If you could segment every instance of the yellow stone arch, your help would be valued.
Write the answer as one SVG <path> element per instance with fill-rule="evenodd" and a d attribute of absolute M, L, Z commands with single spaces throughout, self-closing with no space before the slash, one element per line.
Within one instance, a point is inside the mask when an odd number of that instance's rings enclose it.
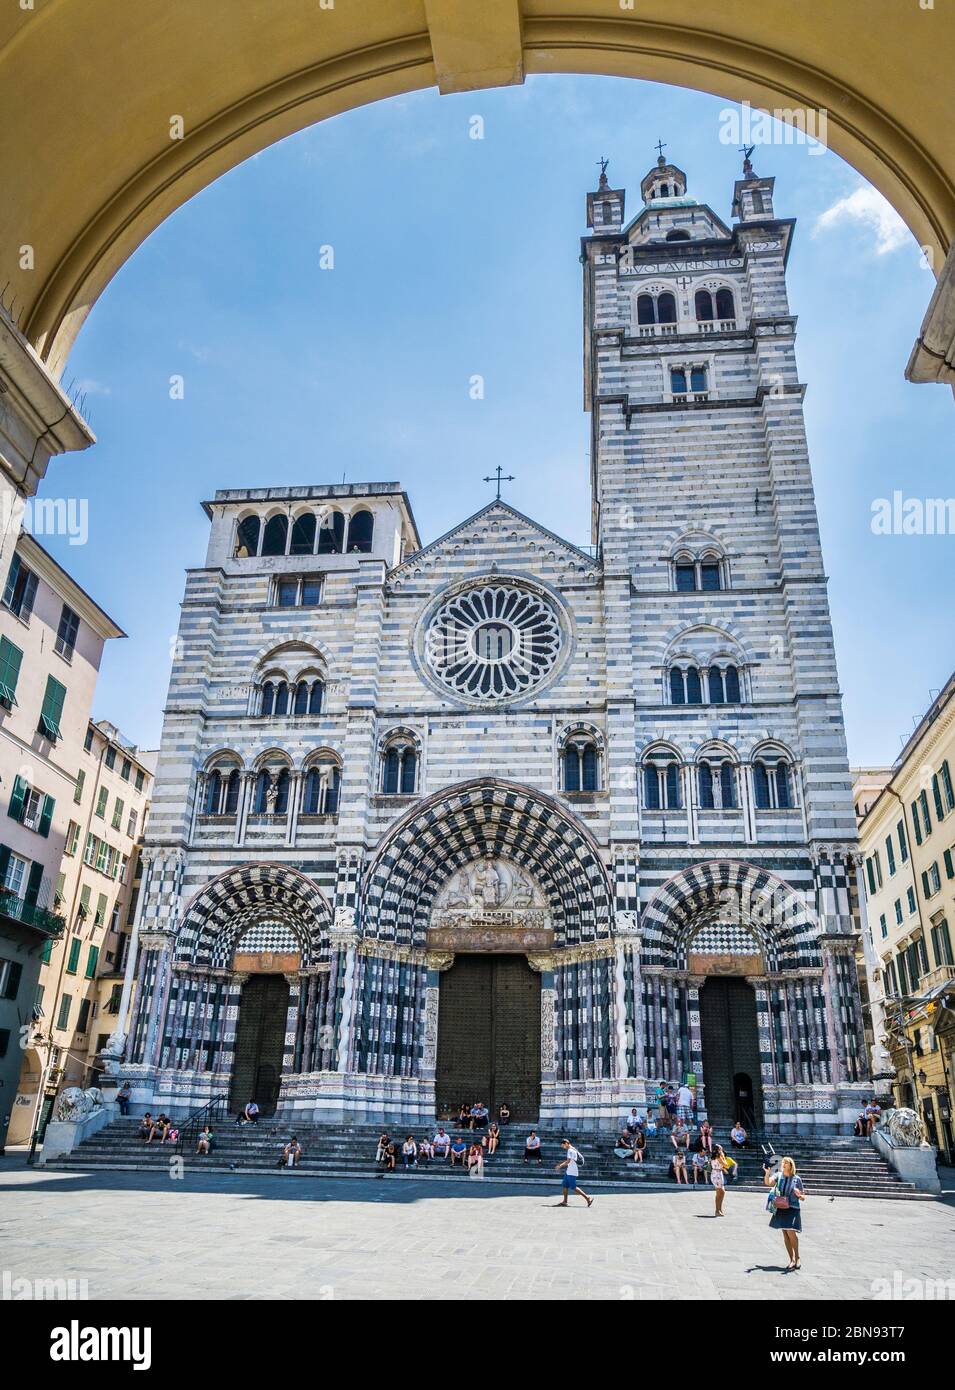
<path fill-rule="evenodd" d="M 949 80 L 955 44 L 955 7 L 943 0 L 827 0 L 824 6 L 777 0 L 720 0 L 702 10 L 676 11 L 664 0 L 553 0 L 207 0 L 164 0 L 161 5 L 128 4 L 128 0 L 18 0 L 0 12 L 0 109 L 5 149 L 0 217 L 0 286 L 9 280 L 26 334 L 54 375 L 59 372 L 88 310 L 118 267 L 168 214 L 226 170 L 293 131 L 363 103 L 432 85 L 449 92 L 520 82 L 526 73 L 591 73 L 645 78 L 703 90 L 768 109 L 825 108 L 829 144 L 889 198 L 940 270 L 955 231 L 955 85 Z M 955 380 L 946 332 L 955 336 L 947 283 L 910 368 L 912 379 Z"/>

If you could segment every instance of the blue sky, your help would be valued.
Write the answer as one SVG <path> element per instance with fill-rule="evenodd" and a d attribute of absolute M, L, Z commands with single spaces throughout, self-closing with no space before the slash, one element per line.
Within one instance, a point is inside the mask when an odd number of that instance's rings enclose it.
<path fill-rule="evenodd" d="M 499 463 L 516 476 L 504 496 L 541 523 L 576 542 L 589 542 L 588 418 L 582 410 L 580 237 L 599 155 L 609 157 L 612 186 L 626 186 L 631 217 L 658 138 L 689 176 L 688 191 L 727 219 L 740 156 L 719 138 L 726 101 L 701 94 L 623 79 L 539 77 L 518 88 L 447 97 L 425 92 L 359 109 L 292 136 L 223 177 L 167 220 L 114 278 L 86 321 L 64 375 L 84 388 L 98 445 L 52 464 L 41 495 L 89 498 L 89 544 L 44 537 L 44 543 L 131 636 L 108 645 L 97 693 L 95 716 L 111 719 L 143 746 L 157 746 L 185 568 L 204 563 L 207 524 L 199 505 L 215 488 L 396 479 L 408 490 L 425 543 L 474 511 L 493 495 L 481 478 Z M 870 525 L 873 498 L 950 496 L 952 397 L 946 388 L 905 384 L 902 372 L 933 285 L 913 239 L 860 177 L 836 156 L 782 143 L 756 148 L 756 172 L 776 175 L 776 213 L 799 218 L 788 274 L 811 449 L 852 764 L 888 762 L 953 665 L 952 536 L 875 536 Z M 485 399 L 469 398 L 471 375 L 485 377 Z M 169 378 L 184 376 L 184 400 L 170 400 Z M 483 117 L 484 139 L 469 138 L 473 116 Z M 326 246 L 334 248 L 334 269 L 319 268 Z"/>

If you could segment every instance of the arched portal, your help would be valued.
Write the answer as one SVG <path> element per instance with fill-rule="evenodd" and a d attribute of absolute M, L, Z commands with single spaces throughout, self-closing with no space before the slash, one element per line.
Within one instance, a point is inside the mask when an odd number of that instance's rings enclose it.
<path fill-rule="evenodd" d="M 313 965 L 327 955 L 331 910 L 323 893 L 303 874 L 283 865 L 252 863 L 227 871 L 206 885 L 189 901 L 175 933 L 174 959 L 177 963 L 216 968 L 231 967 L 237 951 L 246 956 L 257 954 L 299 955 L 301 967 Z"/>
<path fill-rule="evenodd" d="M 480 861 L 508 860 L 531 877 L 546 897 L 556 945 L 563 946 L 610 937 L 612 904 L 609 880 L 595 840 L 581 823 L 547 794 L 496 778 L 482 778 L 457 785 L 422 802 L 395 826 L 382 844 L 368 870 L 359 912 L 364 935 L 420 946 L 427 944 L 436 895 L 454 874 Z"/>
<path fill-rule="evenodd" d="M 572 14 L 550 0 L 493 0 L 464 7 L 454 0 L 409 0 L 323 7 L 310 0 L 284 0 L 280 11 L 242 0 L 230 5 L 226 24 L 215 7 L 165 0 L 162 25 L 147 24 L 133 11 L 119 15 L 103 0 L 40 0 L 36 7 L 10 6 L 0 24 L 0 90 L 9 151 L 0 216 L 0 276 L 23 306 L 26 333 L 55 373 L 59 371 L 86 313 L 115 271 L 165 217 L 226 170 L 293 131 L 357 105 L 437 84 L 445 92 L 520 82 L 526 73 L 586 73 L 643 78 L 702 90 L 778 112 L 794 123 L 807 113 L 826 112 L 826 141 L 887 196 L 932 255 L 936 274 L 955 231 L 955 158 L 947 135 L 955 123 L 955 94 L 944 67 L 953 42 L 955 14 L 944 4 L 914 15 L 896 0 L 871 0 L 868 25 L 860 26 L 854 0 L 832 2 L 821 25 L 811 7 L 778 7 L 742 0 L 684 18 L 662 0 L 643 0 L 631 11 L 609 9 L 605 0 L 576 0 Z"/>

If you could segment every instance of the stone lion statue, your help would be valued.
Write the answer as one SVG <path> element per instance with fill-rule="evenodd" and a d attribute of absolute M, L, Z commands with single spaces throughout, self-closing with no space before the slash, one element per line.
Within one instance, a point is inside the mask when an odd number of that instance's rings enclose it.
<path fill-rule="evenodd" d="M 93 1087 L 85 1090 L 79 1087 L 67 1087 L 60 1092 L 57 1098 L 54 1115 L 54 1120 L 62 1122 L 75 1122 L 82 1119 L 104 1104 L 104 1099 L 100 1089 Z"/>
<path fill-rule="evenodd" d="M 886 1111 L 882 1118 L 882 1127 L 888 1131 L 889 1136 L 896 1147 L 918 1147 L 923 1141 L 923 1128 L 921 1119 L 914 1110 L 907 1108 L 897 1108 Z"/>

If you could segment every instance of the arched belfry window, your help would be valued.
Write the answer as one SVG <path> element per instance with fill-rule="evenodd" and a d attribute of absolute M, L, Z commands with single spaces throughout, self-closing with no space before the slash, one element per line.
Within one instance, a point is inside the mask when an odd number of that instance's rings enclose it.
<path fill-rule="evenodd" d="M 317 521 L 315 513 L 304 513 L 295 518 L 292 525 L 289 554 L 297 556 L 310 555 L 314 552 L 316 535 Z"/>
<path fill-rule="evenodd" d="M 598 746 L 594 737 L 586 733 L 578 733 L 568 738 L 561 753 L 561 778 L 563 790 L 568 793 L 587 792 L 597 792 L 600 788 L 600 762 Z"/>
<path fill-rule="evenodd" d="M 354 513 L 349 520 L 347 549 L 348 553 L 369 553 L 372 549 L 374 521 L 371 511 L 363 509 Z"/>
<path fill-rule="evenodd" d="M 344 553 L 345 543 L 345 519 L 343 514 L 336 510 L 328 513 L 322 518 L 318 538 L 318 554 L 339 554 Z"/>
<path fill-rule="evenodd" d="M 278 514 L 271 517 L 266 523 L 263 536 L 262 549 L 262 555 L 272 557 L 285 555 L 288 532 L 288 517 L 283 514 Z"/>
<path fill-rule="evenodd" d="M 723 287 L 717 290 L 715 298 L 716 316 L 720 321 L 734 320 L 736 316 L 735 300 L 732 291 L 727 287 Z"/>
<path fill-rule="evenodd" d="M 237 527 L 234 558 L 247 558 L 257 555 L 261 527 L 260 518 L 256 515 L 251 515 L 240 520 Z"/>
<path fill-rule="evenodd" d="M 696 316 L 698 321 L 711 321 L 714 317 L 714 308 L 712 296 L 708 290 L 701 289 L 696 292 L 694 299 Z"/>
<path fill-rule="evenodd" d="M 644 764 L 644 805 L 647 810 L 677 810 L 682 808 L 681 783 L 681 772 L 679 759 L 675 753 L 666 749 L 652 751 L 647 755 Z"/>
<path fill-rule="evenodd" d="M 677 322 L 676 300 L 672 292 L 662 292 L 659 297 L 657 304 L 658 320 L 661 324 L 673 324 Z"/>
<path fill-rule="evenodd" d="M 656 321 L 656 313 L 654 299 L 648 294 L 640 294 L 637 299 L 637 321 L 639 325 L 653 325 Z"/>
<path fill-rule="evenodd" d="M 383 795 L 413 795 L 417 789 L 418 767 L 418 756 L 416 747 L 411 740 L 400 736 L 389 741 L 384 748 L 382 759 L 381 790 Z"/>

